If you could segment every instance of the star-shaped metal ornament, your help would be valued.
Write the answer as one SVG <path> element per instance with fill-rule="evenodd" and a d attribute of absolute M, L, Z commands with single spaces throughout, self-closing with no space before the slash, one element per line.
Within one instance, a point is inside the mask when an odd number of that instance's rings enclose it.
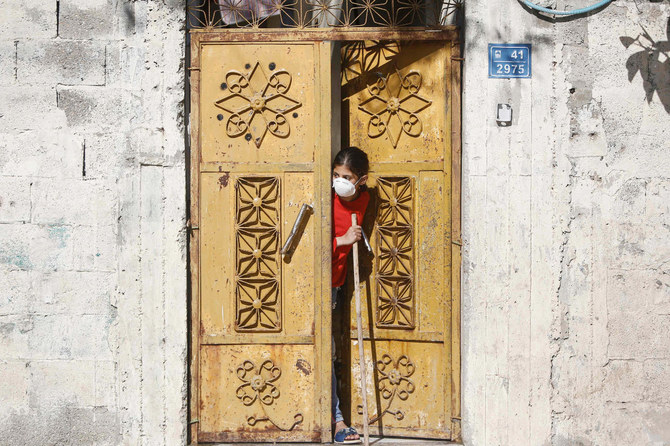
<path fill-rule="evenodd" d="M 215 106 L 227 113 L 226 134 L 232 138 L 243 136 L 248 140 L 253 140 L 258 149 L 268 131 L 277 137 L 284 138 L 290 134 L 290 127 L 286 114 L 300 107 L 302 103 L 287 96 L 292 80 L 291 74 L 285 69 L 274 70 L 274 64 L 270 62 L 269 66 L 272 71 L 268 78 L 258 61 L 252 69 L 246 74 L 236 70 L 232 70 L 227 73 L 221 88 L 230 92 L 227 96 L 215 102 Z"/>
<path fill-rule="evenodd" d="M 413 70 L 404 75 L 396 68 L 394 73 L 385 75 L 378 73 L 378 79 L 376 83 L 366 86 L 370 97 L 359 104 L 358 108 L 371 116 L 368 122 L 368 137 L 373 138 L 386 134 L 395 149 L 400 138 L 403 132 L 412 137 L 420 137 L 422 130 L 422 122 L 417 114 L 432 104 L 432 102 L 418 94 L 421 87 L 422 77 L 418 71 Z"/>

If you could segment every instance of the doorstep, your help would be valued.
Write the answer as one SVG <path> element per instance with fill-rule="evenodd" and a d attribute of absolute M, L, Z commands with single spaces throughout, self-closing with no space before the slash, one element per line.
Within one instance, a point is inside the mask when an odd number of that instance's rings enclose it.
<path fill-rule="evenodd" d="M 450 445 L 455 446 L 459 446 L 462 444 L 444 440 L 433 440 L 404 438 L 390 438 L 388 437 L 382 438 L 371 436 L 369 441 L 370 446 L 424 446 L 446 446 Z M 320 445 L 323 443 L 217 443 L 212 446 L 296 446 L 303 446 Z M 333 443 L 324 443 L 327 444 L 335 444 Z"/>

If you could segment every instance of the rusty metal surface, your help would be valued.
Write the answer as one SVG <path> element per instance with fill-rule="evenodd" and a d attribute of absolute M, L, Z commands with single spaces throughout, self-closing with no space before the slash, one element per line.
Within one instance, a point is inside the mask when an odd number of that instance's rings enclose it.
<path fill-rule="evenodd" d="M 370 431 L 372 435 L 445 439 L 451 439 L 451 420 L 444 412 L 445 395 L 441 394 L 444 390 L 441 383 L 448 360 L 443 353 L 444 344 L 415 342 L 383 341 L 375 339 L 363 342 L 367 359 L 368 384 L 367 395 L 370 423 Z M 362 402 L 360 389 L 351 392 L 352 421 L 357 428 L 361 423 Z M 355 361 L 352 368 L 352 386 L 359 387 L 358 375 L 361 371 Z M 386 357 L 391 358 L 390 364 L 384 369 L 377 364 Z M 397 363 L 404 357 L 409 358 L 407 364 Z M 393 375 L 393 382 L 388 378 L 389 373 Z"/>
<path fill-rule="evenodd" d="M 330 183 L 330 51 L 308 33 L 328 33 L 332 30 L 249 30 L 193 32 L 192 81 L 192 261 L 193 319 L 191 374 L 191 439 L 196 442 L 330 441 L 330 310 L 330 259 Z M 342 81 L 348 143 L 361 145 L 371 156 L 372 221 L 363 222 L 375 255 L 362 262 L 364 343 L 369 376 L 367 393 L 374 434 L 448 439 L 460 436 L 459 275 L 460 249 L 460 175 L 460 75 L 453 72 L 451 58 L 460 56 L 450 42 L 428 39 L 421 42 L 364 41 L 343 46 Z M 314 205 L 314 218 L 307 219 L 292 256 L 282 259 L 280 252 L 305 202 Z M 350 386 L 346 404 L 356 425 L 361 390 Z M 433 35 L 452 36 L 455 29 L 442 29 Z M 355 360 L 350 383 L 359 382 Z M 377 35 L 364 28 L 360 35 Z"/>
<path fill-rule="evenodd" d="M 392 357 L 385 353 L 381 359 L 376 361 L 376 371 L 380 377 L 378 381 L 378 390 L 384 402 L 385 406 L 376 417 L 370 419 L 369 423 L 375 423 L 385 415 L 388 414 L 401 421 L 405 416 L 403 409 L 392 409 L 395 397 L 402 401 L 406 401 L 409 397 L 415 391 L 416 387 L 411 378 L 415 370 L 415 364 L 404 354 L 394 361 Z M 357 409 L 359 415 L 364 414 L 360 404 Z"/>
<path fill-rule="evenodd" d="M 336 29 L 340 31 L 369 27 L 393 29 L 405 27 L 417 27 L 425 29 L 439 29 L 449 24 L 451 17 L 462 8 L 463 0 L 321 0 L 188 0 L 187 5 L 188 18 L 187 24 L 190 29 L 243 28 L 257 29 L 262 27 L 291 28 L 302 30 L 316 28 Z"/>
<path fill-rule="evenodd" d="M 452 392 L 456 391 L 452 378 L 452 266 L 451 251 L 452 201 L 451 79 L 451 42 L 411 42 L 367 41 L 349 43 L 342 48 L 342 71 L 343 109 L 348 111 L 345 140 L 367 151 L 371 164 L 368 186 L 372 199 L 363 229 L 370 231 L 375 258 L 363 265 L 362 284 L 368 307 L 362 322 L 365 333 L 364 347 L 369 361 L 367 373 L 373 377 L 366 390 L 372 432 L 385 435 L 450 439 L 454 437 L 452 419 Z M 362 409 L 358 374 L 360 370 L 351 356 L 352 369 L 349 390 L 354 425 L 360 426 Z M 348 351 L 356 351 L 353 336 Z M 352 312 L 349 323 L 354 328 L 356 323 Z"/>
<path fill-rule="evenodd" d="M 200 307 L 199 303 L 200 291 L 200 239 L 199 234 L 200 208 L 199 199 L 200 161 L 199 122 L 198 108 L 200 83 L 200 75 L 198 71 L 191 71 L 189 75 L 190 93 L 190 112 L 189 121 L 194 130 L 190 134 L 190 207 L 190 224 L 198 229 L 189 231 L 190 305 L 190 358 L 189 377 L 190 381 L 189 410 L 189 441 L 194 444 L 198 444 L 199 402 L 199 355 L 200 335 L 199 331 L 200 317 Z M 199 59 L 197 39 L 192 39 L 190 50 L 192 63 L 199 65 Z"/>
<path fill-rule="evenodd" d="M 411 27 L 394 29 L 372 28 L 359 28 L 344 30 L 338 28 L 328 29 L 307 29 L 303 30 L 291 29 L 249 29 L 245 28 L 203 29 L 192 29 L 190 34 L 199 36 L 201 42 L 210 41 L 246 42 L 317 41 L 365 41 L 373 40 L 396 41 L 444 41 L 458 38 L 459 28 L 455 26 L 448 26 L 438 30 L 429 30 Z M 193 66 L 189 69 L 200 69 Z"/>
<path fill-rule="evenodd" d="M 451 105 L 452 132 L 451 139 L 452 148 L 451 153 L 451 167 L 452 171 L 451 180 L 452 195 L 451 204 L 451 231 L 452 245 L 451 249 L 452 265 L 451 296 L 452 318 L 451 326 L 452 330 L 452 353 L 451 376 L 452 435 L 454 440 L 461 441 L 461 429 L 461 337 L 460 333 L 461 325 L 461 295 L 460 291 L 461 275 L 461 181 L 462 174 L 461 143 L 461 88 L 462 64 L 464 60 L 461 56 L 461 47 L 458 39 L 451 42 L 452 57 L 451 82 L 452 86 Z"/>
<path fill-rule="evenodd" d="M 263 416 L 247 416 L 247 425 L 254 426 L 259 423 L 268 422 L 272 424 L 282 431 L 292 431 L 296 426 L 304 421 L 302 413 L 298 412 L 294 415 L 292 420 L 287 423 L 283 423 L 275 418 L 266 410 L 266 406 L 272 406 L 275 401 L 279 398 L 281 394 L 275 382 L 281 377 L 281 369 L 270 359 L 266 359 L 258 367 L 252 361 L 247 359 L 237 368 L 236 372 L 238 377 L 243 383 L 236 390 L 236 395 L 242 402 L 245 406 L 251 406 L 258 401 L 263 412 Z M 302 368 L 303 372 L 309 364 L 305 362 Z"/>
<path fill-rule="evenodd" d="M 202 157 L 203 162 L 247 163 L 270 166 L 276 163 L 314 163 L 314 139 L 318 130 L 314 125 L 314 119 L 317 114 L 315 102 L 319 98 L 314 87 L 316 61 L 312 42 L 296 43 L 281 42 L 259 43 L 221 42 L 222 35 L 204 35 L 199 37 L 202 59 L 200 67 L 201 87 L 201 97 L 207 99 L 200 103 Z"/>
<path fill-rule="evenodd" d="M 192 436 L 199 442 L 240 441 L 318 441 L 329 435 L 329 405 L 322 391 L 329 386 L 321 365 L 324 346 L 321 312 L 323 283 L 329 283 L 328 244 L 322 244 L 322 206 L 315 207 L 314 219 L 304 219 L 302 235 L 293 239 L 294 256 L 282 258 L 280 251 L 304 202 L 312 205 L 323 200 L 320 148 L 329 149 L 321 140 L 323 126 L 318 120 L 324 107 L 322 96 L 315 93 L 321 81 L 322 43 L 243 44 L 203 39 L 195 39 L 198 65 L 197 104 L 197 123 L 193 123 L 199 151 L 197 207 L 200 263 L 195 277 L 199 282 L 194 325 L 196 329 L 192 369 L 195 391 Z"/>
<path fill-rule="evenodd" d="M 414 446 L 455 446 L 461 444 L 457 442 L 416 438 L 381 437 L 377 436 L 370 436 L 370 446 L 405 446 L 409 445 Z M 217 446 L 273 446 L 277 443 L 218 443 Z M 283 446 L 306 446 L 321 443 L 282 443 Z"/>

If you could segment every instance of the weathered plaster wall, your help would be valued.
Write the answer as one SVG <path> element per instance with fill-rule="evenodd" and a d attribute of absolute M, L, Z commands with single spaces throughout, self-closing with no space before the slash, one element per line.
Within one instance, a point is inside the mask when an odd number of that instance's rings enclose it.
<path fill-rule="evenodd" d="M 463 154 L 463 416 L 466 445 L 670 445 L 670 204 L 670 13 L 670 1 L 618 0 L 589 17 L 552 21 L 542 20 L 512 0 L 467 0 Z M 533 80 L 488 80 L 487 75 L 487 43 L 533 43 Z M 514 123 L 510 128 L 497 127 L 494 109 L 499 102 L 514 106 Z M 563 10 L 593 4 L 592 0 L 548 2 Z"/>
<path fill-rule="evenodd" d="M 186 273 L 183 102 L 184 59 L 183 0 L 58 0 L 40 1 L 0 0 L 0 255 L 0 444 L 182 444 L 185 440 Z"/>

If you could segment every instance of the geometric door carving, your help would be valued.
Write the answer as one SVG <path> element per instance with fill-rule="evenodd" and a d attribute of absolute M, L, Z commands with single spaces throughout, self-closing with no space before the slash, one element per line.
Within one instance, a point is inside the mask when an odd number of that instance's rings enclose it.
<path fill-rule="evenodd" d="M 413 180 L 408 177 L 378 177 L 377 182 L 380 201 L 377 216 L 377 236 L 376 251 L 377 266 L 376 270 L 377 304 L 376 326 L 380 328 L 396 328 L 413 329 L 415 325 L 414 320 L 413 266 L 414 257 L 413 236 L 414 227 L 413 222 L 414 207 L 413 202 Z"/>
<path fill-rule="evenodd" d="M 279 179 L 275 177 L 240 177 L 236 183 L 236 285 L 236 316 L 235 329 L 239 332 L 271 332 L 281 330 L 281 298 L 279 248 Z"/>

